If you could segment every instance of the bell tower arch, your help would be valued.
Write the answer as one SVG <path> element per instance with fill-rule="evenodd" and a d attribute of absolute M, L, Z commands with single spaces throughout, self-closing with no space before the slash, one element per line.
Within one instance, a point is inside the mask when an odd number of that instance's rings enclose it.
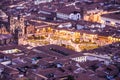
<path fill-rule="evenodd" d="M 23 16 L 19 15 L 18 18 L 19 23 L 19 27 L 22 31 L 22 35 L 25 35 L 25 20 Z"/>
<path fill-rule="evenodd" d="M 14 33 L 15 29 L 15 20 L 13 16 L 9 16 L 8 18 L 9 26 L 9 31 L 12 35 Z"/>

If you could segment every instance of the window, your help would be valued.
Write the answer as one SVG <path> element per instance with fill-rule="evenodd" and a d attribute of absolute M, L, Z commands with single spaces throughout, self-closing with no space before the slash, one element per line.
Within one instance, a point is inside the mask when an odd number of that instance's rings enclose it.
<path fill-rule="evenodd" d="M 13 18 L 11 21 L 10 19 L 10 23 L 14 23 L 14 22 Z"/>
<path fill-rule="evenodd" d="M 120 23 L 115 23 L 116 26 L 120 26 Z"/>
<path fill-rule="evenodd" d="M 110 23 L 110 21 L 106 21 L 106 23 Z"/>
<path fill-rule="evenodd" d="M 23 22 L 24 20 L 25 19 L 21 18 L 20 21 Z"/>

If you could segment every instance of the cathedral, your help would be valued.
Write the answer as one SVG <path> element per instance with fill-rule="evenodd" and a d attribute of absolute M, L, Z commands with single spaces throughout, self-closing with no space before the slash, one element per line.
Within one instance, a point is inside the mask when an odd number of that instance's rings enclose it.
<path fill-rule="evenodd" d="M 23 35 L 25 35 L 25 22 L 24 24 L 25 20 L 24 22 L 24 17 L 19 15 L 16 19 L 14 17 L 10 16 L 8 19 L 9 24 L 9 28 L 10 34 L 12 34 L 14 37 L 16 43 L 19 44 L 19 39 L 23 38 Z"/>
<path fill-rule="evenodd" d="M 11 38 L 13 38 L 13 42 L 17 44 L 20 44 L 20 41 L 22 44 L 22 41 L 25 37 L 26 36 L 29 34 L 34 34 L 34 31 L 35 29 L 33 25 L 28 24 L 28 22 L 26 22 L 23 16 L 20 15 L 16 17 L 10 16 L 8 18 L 8 22 L 7 22 L 3 24 L 2 25 L 3 21 L 0 25 L 0 34 L 10 34 L 14 37 Z"/>

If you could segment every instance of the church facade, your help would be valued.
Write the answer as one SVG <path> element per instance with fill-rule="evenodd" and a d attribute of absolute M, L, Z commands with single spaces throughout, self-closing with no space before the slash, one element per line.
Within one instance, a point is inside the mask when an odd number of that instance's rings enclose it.
<path fill-rule="evenodd" d="M 13 37 L 12 41 L 17 44 L 20 44 L 20 41 L 22 44 L 22 40 L 29 34 L 34 34 L 34 30 L 35 30 L 34 26 L 30 24 L 27 24 L 27 23 L 24 18 L 24 17 L 20 15 L 16 17 L 10 16 L 8 18 L 8 22 L 4 24 L 1 24 L 0 27 L 0 34 L 3 35 L 5 34 L 8 35 L 6 34 L 10 35 L 10 34 L 13 36 L 12 39 Z M 1 39 L 2 42 L 5 42 L 4 39 Z M 6 24 L 8 25 L 5 25 Z"/>

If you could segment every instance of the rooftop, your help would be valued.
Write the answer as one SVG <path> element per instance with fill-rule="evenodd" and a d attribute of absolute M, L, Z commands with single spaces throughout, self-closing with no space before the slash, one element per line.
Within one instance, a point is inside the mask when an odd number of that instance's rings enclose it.
<path fill-rule="evenodd" d="M 120 20 L 120 12 L 116 12 L 116 13 L 105 14 L 101 16 L 103 17 L 110 18 L 111 19 Z"/>

